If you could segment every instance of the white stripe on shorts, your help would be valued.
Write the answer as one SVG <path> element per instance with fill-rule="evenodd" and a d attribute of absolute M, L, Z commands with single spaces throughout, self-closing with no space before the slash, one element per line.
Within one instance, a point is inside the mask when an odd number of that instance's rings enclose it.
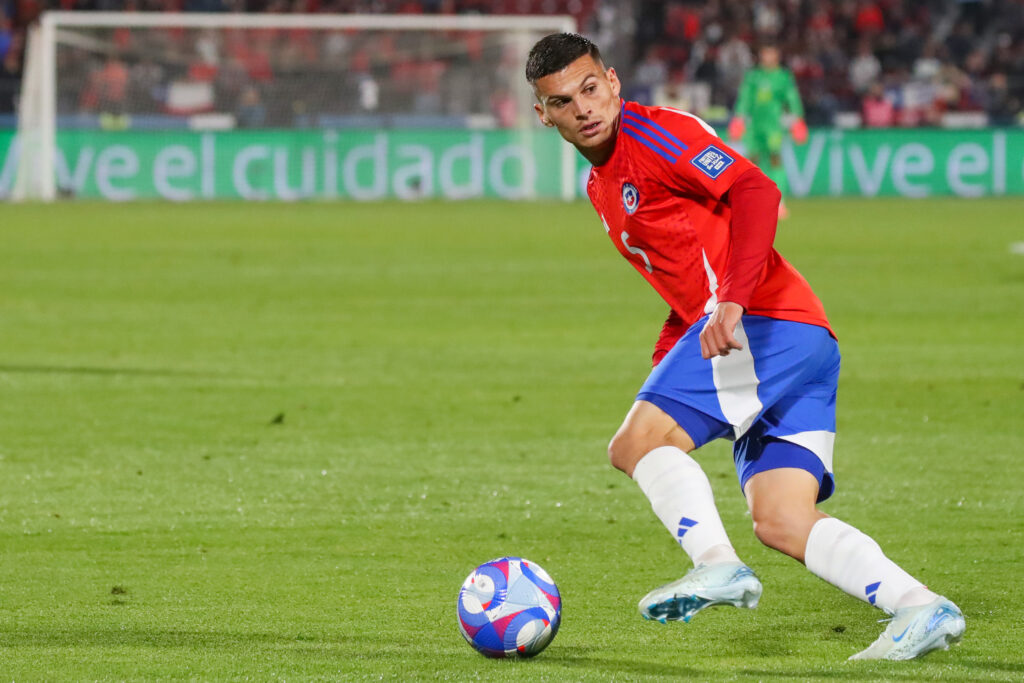
<path fill-rule="evenodd" d="M 807 449 L 816 455 L 823 463 L 827 472 L 833 472 L 833 456 L 835 433 L 830 431 L 819 430 L 802 432 L 795 434 L 776 437 Z"/>
<path fill-rule="evenodd" d="M 709 285 L 710 296 L 705 305 L 704 313 L 709 314 L 713 311 L 718 302 L 717 297 L 718 280 L 716 274 L 711 266 L 706 254 L 706 251 L 702 249 L 703 260 Z"/>
<path fill-rule="evenodd" d="M 762 404 L 757 395 L 759 380 L 755 372 L 754 361 L 747 336 L 741 319 L 735 330 L 735 336 L 743 348 L 738 350 L 731 350 L 728 356 L 716 356 L 711 359 L 714 382 L 722 414 L 733 427 L 736 440 L 740 438 L 749 428 L 762 409 Z"/>

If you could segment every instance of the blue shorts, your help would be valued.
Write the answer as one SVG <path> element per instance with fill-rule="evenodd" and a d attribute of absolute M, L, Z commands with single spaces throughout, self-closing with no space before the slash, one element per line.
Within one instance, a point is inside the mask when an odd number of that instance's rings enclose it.
<path fill-rule="evenodd" d="M 636 397 L 654 404 L 671 416 L 699 447 L 718 437 L 734 440 L 734 458 L 741 488 L 757 472 L 791 466 L 807 470 L 819 480 L 819 502 L 834 493 L 832 460 L 835 431 L 835 407 L 840 361 L 838 345 L 827 329 L 815 325 L 744 314 L 734 334 L 744 348 L 709 360 L 701 358 L 699 335 L 708 317 L 695 322 L 652 372 Z"/>

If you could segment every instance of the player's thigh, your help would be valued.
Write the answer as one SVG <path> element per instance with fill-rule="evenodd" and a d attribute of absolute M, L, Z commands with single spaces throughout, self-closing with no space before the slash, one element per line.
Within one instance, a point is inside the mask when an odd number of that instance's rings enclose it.
<path fill-rule="evenodd" d="M 814 502 L 825 500 L 833 493 L 835 486 L 832 463 L 836 424 L 836 401 L 840 361 L 837 343 L 830 336 L 823 339 L 815 351 L 812 334 L 802 346 L 809 348 L 811 352 L 792 366 L 769 364 L 763 368 L 765 409 L 748 431 L 734 445 L 734 458 L 741 487 L 746 491 L 749 480 L 761 473 L 778 469 L 792 469 L 803 470 L 812 476 L 816 485 Z"/>
<path fill-rule="evenodd" d="M 760 519 L 764 519 L 806 514 L 815 509 L 818 486 L 818 480 L 806 469 L 796 466 L 763 470 L 755 474 L 748 480 L 743 488 L 748 506 L 756 523 Z"/>
<path fill-rule="evenodd" d="M 788 403 L 805 396 L 833 398 L 839 370 L 839 353 L 837 343 L 826 328 L 811 324 L 747 315 L 743 319 L 743 330 L 751 355 L 761 413 L 766 413 L 778 405 L 780 411 Z"/>
<path fill-rule="evenodd" d="M 793 432 L 790 428 L 776 429 L 775 424 L 769 425 L 762 419 L 745 435 L 734 444 L 734 462 L 741 489 L 749 497 L 751 483 L 769 473 L 784 470 L 803 473 L 798 479 L 807 481 L 813 487 L 806 505 L 800 502 L 800 507 L 812 507 L 819 501 L 828 497 L 835 488 L 831 470 L 831 443 L 834 433 L 821 431 L 822 436 L 827 434 L 828 447 L 823 449 L 808 441 L 808 437 L 819 432 Z M 787 431 L 787 436 L 777 436 L 766 432 Z M 797 499 L 783 495 L 779 499 L 784 502 Z M 753 513 L 754 503 L 748 498 L 748 503 Z M 808 444 L 804 445 L 786 439 L 793 439 Z M 761 501 L 768 497 L 762 494 Z"/>
<path fill-rule="evenodd" d="M 764 412 L 814 374 L 820 362 L 819 356 L 831 340 L 827 330 L 817 326 L 745 314 L 734 332 L 742 347 L 727 355 L 706 359 L 701 356 L 699 335 L 704 323 L 698 320 L 651 373 L 636 398 L 655 404 L 671 416 L 689 434 L 697 448 L 714 439 L 724 437 L 742 437 Z"/>
<path fill-rule="evenodd" d="M 802 561 L 807 539 L 815 523 L 826 515 L 816 509 L 816 501 L 819 489 L 819 481 L 810 471 L 797 467 L 784 467 L 761 471 L 750 478 L 743 488 L 751 514 L 756 535 L 764 543 Z"/>
<path fill-rule="evenodd" d="M 756 424 L 763 414 L 794 391 L 802 392 L 804 383 L 815 377 L 834 343 L 827 330 L 818 326 L 745 314 L 734 332 L 743 347 L 726 356 L 706 359 L 701 356 L 699 337 L 703 319 L 694 324 L 652 372 L 638 394 L 636 399 L 653 403 L 674 419 L 691 438 L 697 448 L 714 439 L 724 437 L 741 437 Z"/>
<path fill-rule="evenodd" d="M 731 427 L 721 409 L 712 361 L 702 358 L 699 337 L 705 318 L 696 322 L 652 371 L 636 396 L 637 401 L 653 404 L 672 419 L 691 440 L 695 449 L 710 441 L 731 434 Z"/>

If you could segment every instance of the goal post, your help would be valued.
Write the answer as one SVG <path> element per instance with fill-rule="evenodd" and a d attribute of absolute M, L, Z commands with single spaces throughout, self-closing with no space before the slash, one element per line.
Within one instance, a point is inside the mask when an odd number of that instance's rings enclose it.
<path fill-rule="evenodd" d="M 52 201 L 62 197 L 126 199 L 333 199 L 510 197 L 575 199 L 580 168 L 574 149 L 538 125 L 523 70 L 529 47 L 544 34 L 577 30 L 572 16 L 166 13 L 49 11 L 29 33 L 16 134 L 7 152 L 7 166 L 16 154 L 15 174 L 0 191 L 16 200 Z"/>

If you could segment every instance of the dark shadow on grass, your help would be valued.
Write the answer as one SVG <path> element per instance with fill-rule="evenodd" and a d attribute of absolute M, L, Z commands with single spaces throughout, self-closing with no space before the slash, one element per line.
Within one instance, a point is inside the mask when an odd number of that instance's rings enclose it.
<path fill-rule="evenodd" d="M 774 669 L 759 669 L 749 668 L 737 669 L 734 674 L 753 677 L 762 680 L 790 679 L 795 680 L 824 679 L 863 681 L 868 680 L 903 680 L 907 681 L 948 680 L 957 677 L 948 671 L 938 671 L 928 668 L 922 669 L 922 665 L 937 662 L 926 660 L 922 662 L 836 662 L 838 668 Z M 949 663 L 967 667 L 973 666 L 961 661 Z"/>
<path fill-rule="evenodd" d="M 255 648 L 320 659 L 326 655 L 351 660 L 377 660 L 390 657 L 409 658 L 410 652 L 406 643 L 384 639 L 367 634 L 347 635 L 298 632 L 289 634 L 262 632 L 182 630 L 175 629 L 153 630 L 124 630 L 109 628 L 105 629 L 47 630 L 10 630 L 0 633 L 0 647 L 10 650 L 40 648 L 107 648 L 124 647 L 184 650 L 216 649 L 220 651 L 251 651 Z M 490 663 L 490 673 L 510 666 L 522 672 L 536 664 L 546 677 L 551 676 L 551 666 L 565 668 L 565 680 L 572 680 L 585 674 L 615 676 L 636 679 L 651 676 L 672 676 L 682 679 L 699 680 L 707 675 L 706 671 L 660 662 L 592 656 L 589 648 L 560 648 L 545 653 L 535 660 L 496 660 Z M 480 657 L 467 649 L 463 656 L 474 660 Z"/>
<path fill-rule="evenodd" d="M 562 666 L 573 669 L 584 669 L 591 672 L 624 674 L 628 677 L 659 676 L 671 676 L 689 679 L 699 678 L 707 675 L 707 671 L 674 665 L 667 665 L 663 662 L 607 658 L 590 656 L 585 649 L 575 652 L 570 648 L 561 647 L 554 651 L 546 652 L 541 656 L 545 664 Z M 571 673 L 568 678 L 573 679 Z"/>
<path fill-rule="evenodd" d="M 255 645 L 285 647 L 302 650 L 313 648 L 335 648 L 349 644 L 366 645 L 358 639 L 337 638 L 337 636 L 323 637 L 303 633 L 285 634 L 261 632 L 235 632 L 190 630 L 127 630 L 115 629 L 49 630 L 31 631 L 12 629 L 0 633 L 0 646 L 7 648 L 56 647 L 115 647 L 120 646 L 166 648 L 247 648 Z"/>
<path fill-rule="evenodd" d="M 58 374 L 108 376 L 126 375 L 131 376 L 172 377 L 233 377 L 238 375 L 220 372 L 150 368 L 80 366 L 13 365 L 12 365 L 0 365 L 0 374 Z"/>

